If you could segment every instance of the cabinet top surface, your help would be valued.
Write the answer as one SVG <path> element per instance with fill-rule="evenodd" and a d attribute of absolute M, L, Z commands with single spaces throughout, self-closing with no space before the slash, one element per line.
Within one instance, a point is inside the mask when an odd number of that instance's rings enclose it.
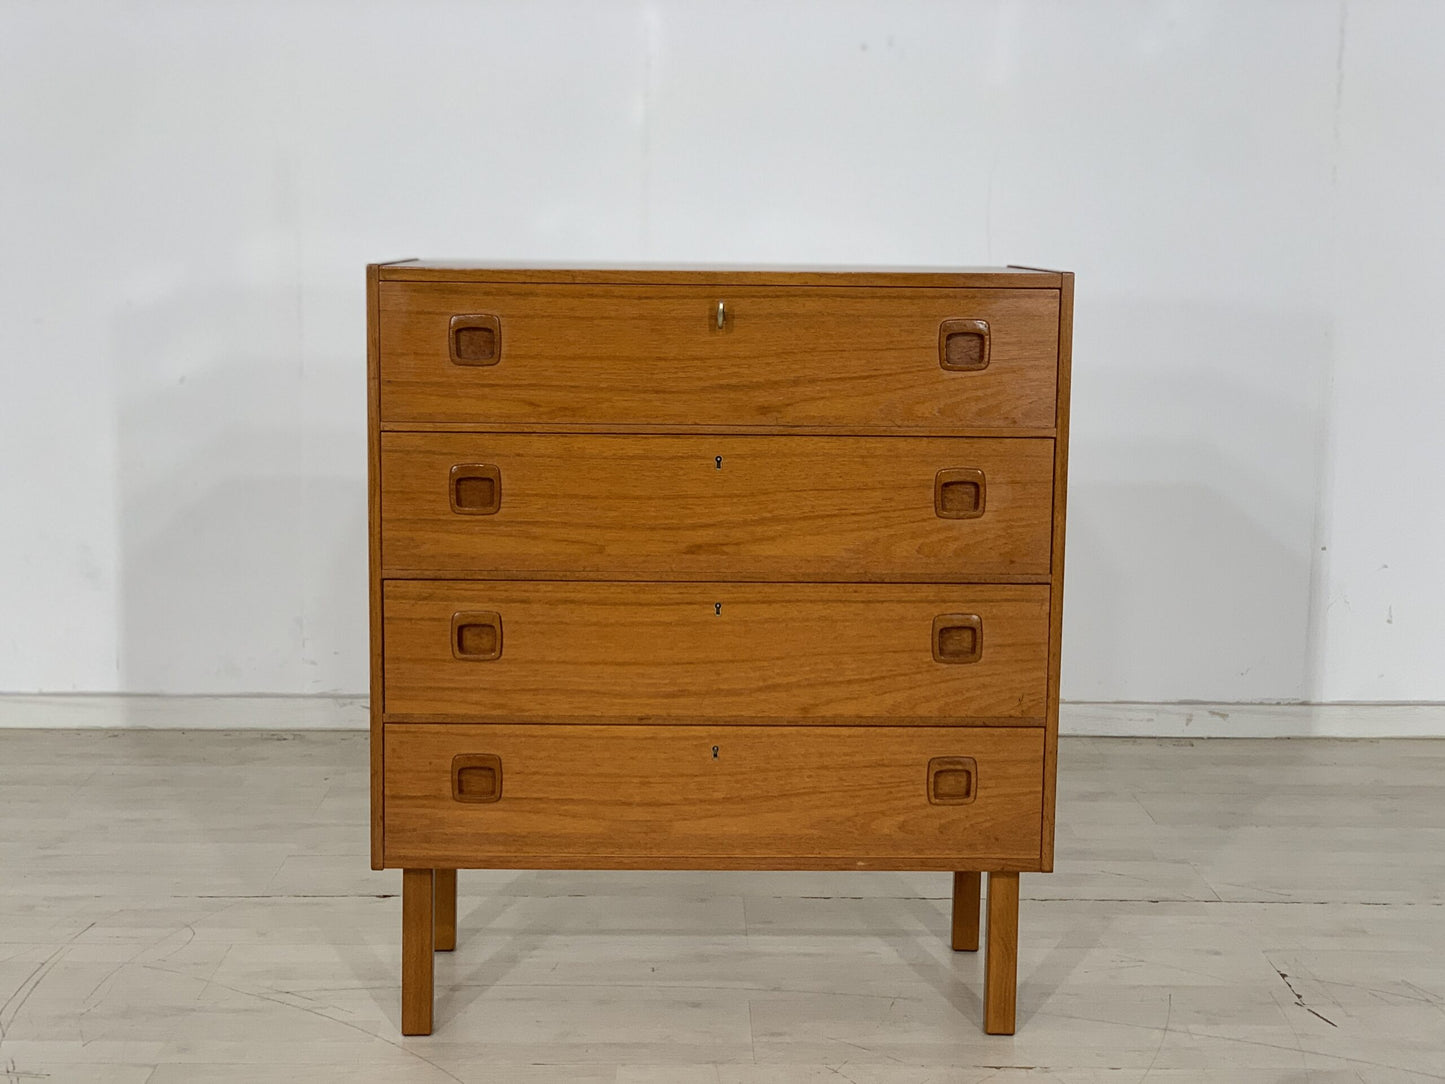
<path fill-rule="evenodd" d="M 550 284 L 657 285 L 843 286 L 937 288 L 1014 288 L 1059 289 L 1066 273 L 1021 267 L 854 267 L 783 265 L 632 264 L 628 265 L 548 264 L 512 264 L 500 266 L 462 260 L 411 259 L 377 264 L 378 278 L 383 281 L 416 282 L 493 282 Z"/>

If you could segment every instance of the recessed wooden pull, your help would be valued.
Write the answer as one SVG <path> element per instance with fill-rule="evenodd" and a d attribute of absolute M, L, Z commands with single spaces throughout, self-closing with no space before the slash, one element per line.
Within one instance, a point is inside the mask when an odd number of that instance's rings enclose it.
<path fill-rule="evenodd" d="M 452 795 L 454 800 L 460 802 L 485 803 L 498 801 L 502 793 L 502 765 L 500 756 L 493 754 L 457 754 L 452 761 Z"/>
<path fill-rule="evenodd" d="M 490 515 L 499 511 L 501 498 L 501 486 L 500 467 L 488 464 L 456 464 L 450 470 L 450 498 L 452 511 L 459 514 L 480 515 Z"/>
<path fill-rule="evenodd" d="M 927 793 L 929 802 L 933 804 L 968 804 L 975 800 L 977 792 L 977 765 L 974 757 L 935 757 L 928 762 L 927 779 Z"/>
<path fill-rule="evenodd" d="M 963 519 L 980 517 L 984 514 L 985 506 L 986 486 L 984 472 L 977 468 L 951 468 L 938 471 L 935 480 L 935 512 L 938 517 Z"/>
<path fill-rule="evenodd" d="M 492 661 L 500 658 L 502 651 L 502 626 L 500 614 L 490 611 L 476 612 L 457 612 L 453 614 L 451 626 L 452 642 L 452 653 L 456 659 L 466 661 Z"/>
<path fill-rule="evenodd" d="M 981 616 L 974 614 L 946 614 L 935 617 L 932 628 L 933 638 L 933 658 L 940 663 L 957 664 L 978 662 L 982 653 L 982 627 Z"/>
<path fill-rule="evenodd" d="M 450 321 L 450 358 L 453 364 L 471 366 L 496 365 L 500 359 L 501 347 L 500 317 L 492 314 L 454 315 Z"/>
<path fill-rule="evenodd" d="M 988 321 L 978 319 L 948 319 L 941 322 L 939 333 L 939 351 L 941 368 L 951 371 L 979 371 L 988 368 L 990 356 L 990 334 Z"/>

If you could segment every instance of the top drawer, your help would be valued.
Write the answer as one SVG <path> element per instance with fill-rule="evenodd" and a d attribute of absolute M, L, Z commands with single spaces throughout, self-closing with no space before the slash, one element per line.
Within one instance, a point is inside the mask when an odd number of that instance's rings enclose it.
<path fill-rule="evenodd" d="M 393 282 L 380 284 L 380 410 L 383 423 L 426 423 L 874 427 L 916 429 L 1050 427 L 1054 426 L 1059 299 L 1057 290 L 813 287 L 509 285 Z"/>

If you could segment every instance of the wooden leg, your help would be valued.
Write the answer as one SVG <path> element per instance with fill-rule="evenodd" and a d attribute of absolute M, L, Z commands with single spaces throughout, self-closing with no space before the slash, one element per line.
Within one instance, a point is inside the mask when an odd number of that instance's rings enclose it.
<path fill-rule="evenodd" d="M 1018 872 L 990 872 L 988 879 L 988 910 L 984 1008 L 985 1030 L 988 1034 L 1013 1034 L 1015 1030 L 1015 1011 L 1017 980 L 1017 955 L 1019 876 Z"/>
<path fill-rule="evenodd" d="M 457 872 L 453 869 L 436 869 L 434 873 L 434 883 L 435 949 L 439 951 L 453 951 L 456 946 Z"/>
<path fill-rule="evenodd" d="M 433 1013 L 434 875 L 432 869 L 404 869 L 403 874 L 402 913 L 402 997 L 401 1030 L 404 1035 L 431 1035 Z"/>
<path fill-rule="evenodd" d="M 982 875 L 976 871 L 964 871 L 953 873 L 952 923 L 951 946 L 954 951 L 975 951 L 979 948 L 981 891 Z"/>

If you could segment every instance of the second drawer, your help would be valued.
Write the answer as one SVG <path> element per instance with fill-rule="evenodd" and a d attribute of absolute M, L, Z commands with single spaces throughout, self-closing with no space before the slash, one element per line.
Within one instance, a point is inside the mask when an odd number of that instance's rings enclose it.
<path fill-rule="evenodd" d="M 502 570 L 543 577 L 558 573 L 649 578 L 859 579 L 948 580 L 1049 575 L 1054 441 L 1029 439 L 780 436 L 616 436 L 383 433 L 381 447 L 382 557 L 389 576 Z"/>
<path fill-rule="evenodd" d="M 996 719 L 1041 721 L 1045 711 L 1050 589 L 1033 585 L 808 584 L 387 581 L 383 594 L 384 711 L 393 716 L 446 716 L 576 721 L 590 718 L 843 721 L 861 719 Z"/>

